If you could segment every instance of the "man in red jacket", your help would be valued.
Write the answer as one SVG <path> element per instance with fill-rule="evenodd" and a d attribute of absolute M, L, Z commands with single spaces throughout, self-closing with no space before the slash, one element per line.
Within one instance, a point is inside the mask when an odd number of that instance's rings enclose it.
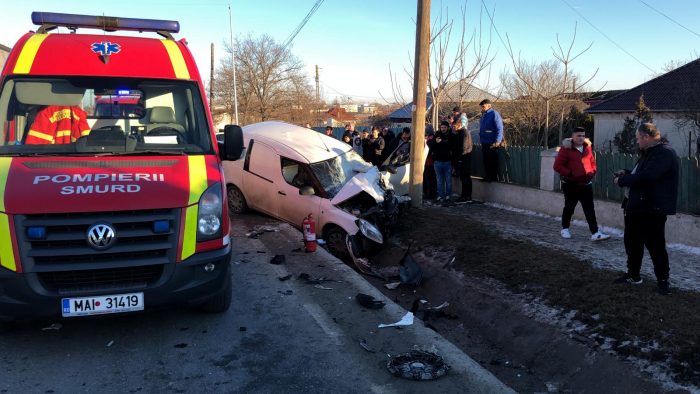
<path fill-rule="evenodd" d="M 610 238 L 610 236 L 599 231 L 596 219 L 593 200 L 592 180 L 596 173 L 596 164 L 589 140 L 585 139 L 585 128 L 578 127 L 573 130 L 570 138 L 564 139 L 555 161 L 553 168 L 562 178 L 562 189 L 564 193 L 565 203 L 562 215 L 562 224 L 561 237 L 568 239 L 572 237 L 569 229 L 571 218 L 578 202 L 580 201 L 592 235 L 590 239 L 594 242 Z"/>

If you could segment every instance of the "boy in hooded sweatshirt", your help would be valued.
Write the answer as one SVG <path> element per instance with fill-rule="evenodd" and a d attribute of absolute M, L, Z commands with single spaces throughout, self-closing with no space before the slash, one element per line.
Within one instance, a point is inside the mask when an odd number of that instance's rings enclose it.
<path fill-rule="evenodd" d="M 553 168 L 561 176 L 565 202 L 562 215 L 562 225 L 561 236 L 567 239 L 571 238 L 569 227 L 576 205 L 580 202 L 591 233 L 591 241 L 598 241 L 610 238 L 610 236 L 600 231 L 597 224 L 593 200 L 592 180 L 597 171 L 595 159 L 592 150 L 590 140 L 585 138 L 585 128 L 577 127 L 572 131 L 571 138 L 567 138 L 562 141 L 562 145 L 557 155 Z"/>

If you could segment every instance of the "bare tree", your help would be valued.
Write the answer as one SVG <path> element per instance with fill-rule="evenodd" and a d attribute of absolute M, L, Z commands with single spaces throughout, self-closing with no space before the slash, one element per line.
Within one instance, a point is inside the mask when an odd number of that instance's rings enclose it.
<path fill-rule="evenodd" d="M 237 54 L 236 58 L 237 88 L 241 123 L 244 124 L 276 118 L 297 123 L 311 122 L 313 118 L 314 92 L 304 72 L 303 64 L 293 55 L 289 49 L 276 42 L 268 34 L 258 37 L 247 36 L 236 41 Z M 232 91 L 231 46 L 225 43 L 224 45 L 227 58 L 222 59 L 217 71 L 217 83 L 215 95 L 216 107 L 225 108 L 227 113 L 232 114 Z"/>
<path fill-rule="evenodd" d="M 537 102 L 544 102 L 544 122 L 543 129 L 537 128 L 537 132 L 543 131 L 542 144 L 547 147 L 550 128 L 551 101 L 558 99 L 563 100 L 567 94 L 573 95 L 577 89 L 580 89 L 589 83 L 597 73 L 598 69 L 586 80 L 578 84 L 572 82 L 581 80 L 572 71 L 570 66 L 573 61 L 586 52 L 592 47 L 592 43 L 582 50 L 572 55 L 572 53 L 576 38 L 577 25 L 574 26 L 574 34 L 570 44 L 565 51 L 562 46 L 557 33 L 557 49 L 552 48 L 553 56 L 556 60 L 543 62 L 538 65 L 522 60 L 519 55 L 516 57 L 507 34 L 506 33 L 507 51 L 512 61 L 514 77 L 520 82 L 508 81 L 508 75 L 502 76 L 502 84 L 504 81 L 511 86 L 523 85 L 528 95 L 522 97 Z M 559 134 L 559 141 L 562 135 L 563 116 L 567 111 L 562 106 L 559 123 L 560 127 Z M 524 89 L 515 89 L 516 94 Z"/>

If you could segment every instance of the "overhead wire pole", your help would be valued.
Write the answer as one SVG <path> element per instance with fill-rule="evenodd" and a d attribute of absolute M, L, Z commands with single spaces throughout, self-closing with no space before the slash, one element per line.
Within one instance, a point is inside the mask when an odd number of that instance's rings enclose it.
<path fill-rule="evenodd" d="M 430 12 L 431 0 L 417 0 L 416 37 L 414 65 L 414 80 L 412 116 L 411 168 L 409 193 L 413 207 L 422 207 L 422 192 L 424 163 L 423 158 L 425 135 L 425 123 L 429 53 L 430 27 Z"/>
<path fill-rule="evenodd" d="M 238 110 L 237 93 L 237 89 L 235 59 L 235 49 L 233 40 L 232 19 L 231 7 L 229 2 L 228 8 L 229 12 L 230 37 L 231 55 L 231 62 L 233 77 L 233 97 L 235 120 L 234 124 L 239 124 Z"/>

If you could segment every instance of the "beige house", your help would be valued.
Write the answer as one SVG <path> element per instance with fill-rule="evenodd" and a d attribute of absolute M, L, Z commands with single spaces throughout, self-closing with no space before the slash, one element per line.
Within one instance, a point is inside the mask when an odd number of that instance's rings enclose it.
<path fill-rule="evenodd" d="M 676 151 L 681 156 L 689 156 L 698 153 L 700 130 L 689 118 L 694 117 L 700 120 L 700 58 L 687 64 L 622 93 L 598 104 L 592 106 L 585 111 L 593 116 L 594 122 L 594 149 L 600 151 L 615 151 L 613 140 L 615 135 L 623 129 L 625 117 L 633 117 L 639 98 L 643 95 L 645 103 L 652 111 L 653 122 L 658 126 L 663 136 L 667 138 Z"/>
<path fill-rule="evenodd" d="M 9 55 L 11 48 L 8 47 L 1 44 L 0 45 L 0 69 L 3 67 Z"/>

